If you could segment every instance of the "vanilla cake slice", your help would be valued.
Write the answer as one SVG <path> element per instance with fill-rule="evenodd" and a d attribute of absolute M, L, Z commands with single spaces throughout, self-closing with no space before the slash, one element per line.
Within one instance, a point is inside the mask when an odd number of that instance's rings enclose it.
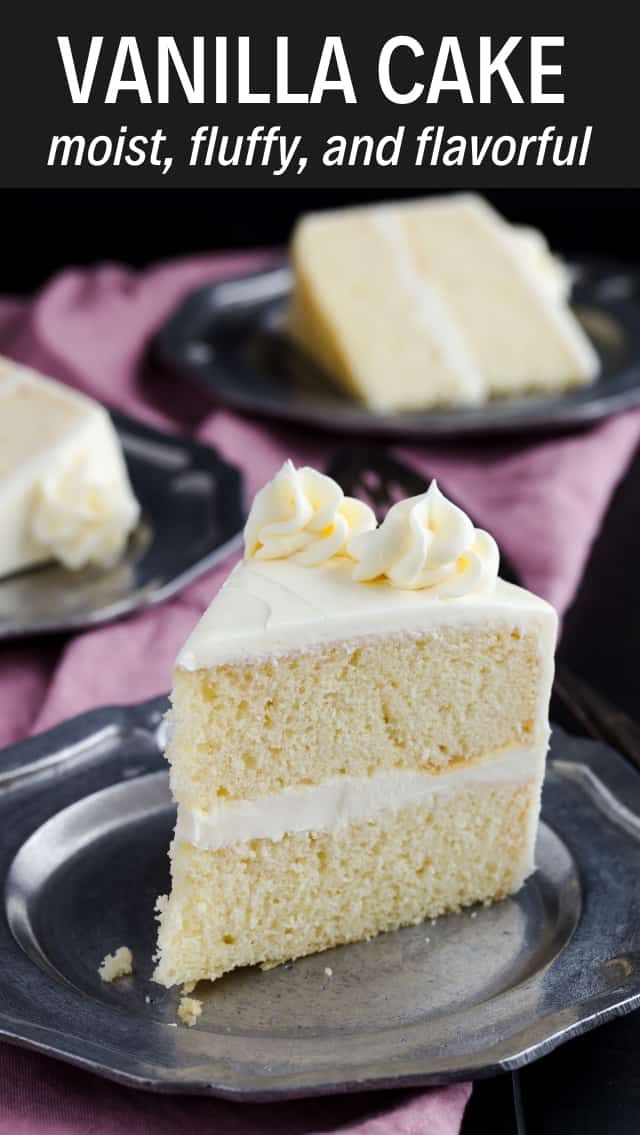
<path fill-rule="evenodd" d="M 178 817 L 171 853 L 172 891 L 160 899 L 156 980 L 167 986 L 216 978 L 240 965 L 271 965 L 516 892 L 531 871 L 547 745 L 556 615 L 547 603 L 499 578 L 497 545 L 432 485 L 425 494 L 394 505 L 379 528 L 367 505 L 344 496 L 336 482 L 314 470 L 286 465 L 256 497 L 245 530 L 245 555 L 194 630 L 178 657 L 174 681 L 168 754 Z"/>
<path fill-rule="evenodd" d="M 291 243 L 293 289 L 287 324 L 292 337 L 334 381 L 375 411 L 388 412 L 482 403 L 490 397 L 555 392 L 587 384 L 599 373 L 599 358 L 568 304 L 571 281 L 569 270 L 551 254 L 542 233 L 510 224 L 479 196 L 466 193 L 406 202 L 361 206 L 309 214 L 298 221 Z"/>

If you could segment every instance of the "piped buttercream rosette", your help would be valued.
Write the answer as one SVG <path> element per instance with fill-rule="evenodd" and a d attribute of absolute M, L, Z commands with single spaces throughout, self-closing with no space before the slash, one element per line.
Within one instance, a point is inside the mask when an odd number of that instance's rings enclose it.
<path fill-rule="evenodd" d="M 62 469 L 54 468 L 42 477 L 36 495 L 31 527 L 34 540 L 70 569 L 77 569 L 91 562 L 106 567 L 112 566 L 121 556 L 130 533 L 139 518 L 140 507 L 126 485 L 114 477 L 98 478 L 86 459 L 80 456 Z"/>
<path fill-rule="evenodd" d="M 309 467 L 295 468 L 291 461 L 286 461 L 276 476 L 256 494 L 245 528 L 245 556 L 262 560 L 291 559 L 305 566 L 317 566 L 337 555 L 345 554 L 348 540 L 354 536 L 375 529 L 376 521 L 373 512 L 364 502 L 346 496 L 333 479 Z"/>
<path fill-rule="evenodd" d="M 499 553 L 495 540 L 485 531 L 475 528 L 467 515 L 443 495 L 434 480 L 425 494 L 397 502 L 389 511 L 379 529 L 353 535 L 348 544 L 348 552 L 356 561 L 354 579 L 365 582 L 384 578 L 394 587 L 408 590 L 429 589 L 442 598 L 461 596 L 472 592 L 492 590 L 498 575 Z"/>
<path fill-rule="evenodd" d="M 245 557 L 263 560 L 291 559 L 304 566 L 319 566 L 336 556 L 347 556 L 354 560 L 353 579 L 360 582 L 386 581 L 397 589 L 430 591 L 439 597 L 448 598 L 492 589 L 498 574 L 499 555 L 496 543 L 488 533 L 474 527 L 469 517 L 442 494 L 434 480 L 424 494 L 398 502 L 390 509 L 379 528 L 372 509 L 362 501 L 345 496 L 338 484 L 331 478 L 309 467 L 297 469 L 287 460 L 275 477 L 257 493 L 245 529 Z"/>

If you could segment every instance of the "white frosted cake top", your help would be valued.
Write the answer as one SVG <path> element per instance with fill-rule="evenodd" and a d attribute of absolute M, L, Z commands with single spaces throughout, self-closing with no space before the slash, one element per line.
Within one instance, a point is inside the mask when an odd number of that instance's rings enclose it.
<path fill-rule="evenodd" d="M 441 598 L 424 591 L 396 589 L 384 580 L 365 584 L 352 580 L 353 564 L 345 558 L 337 558 L 316 569 L 305 568 L 291 561 L 260 562 L 252 559 L 238 564 L 187 640 L 178 657 L 178 666 L 191 670 L 273 654 L 282 654 L 292 649 L 308 649 L 320 644 L 369 635 L 422 631 L 445 625 L 470 625 L 497 618 L 519 628 L 537 619 L 555 633 L 556 614 L 546 602 L 498 578 L 491 595 L 476 593 L 453 599 Z"/>
<path fill-rule="evenodd" d="M 368 635 L 423 631 L 445 625 L 469 625 L 497 619 L 519 629 L 533 622 L 540 623 L 540 633 L 555 634 L 556 618 L 552 608 L 542 600 L 497 578 L 498 550 L 490 534 L 474 528 L 468 517 L 441 494 L 434 482 L 426 493 L 393 505 L 380 528 L 368 506 L 345 496 L 335 482 L 312 469 L 296 470 L 288 461 L 277 476 L 258 493 L 245 528 L 246 556 L 232 573 L 186 642 L 177 660 L 180 668 L 192 670 L 265 656 Z"/>

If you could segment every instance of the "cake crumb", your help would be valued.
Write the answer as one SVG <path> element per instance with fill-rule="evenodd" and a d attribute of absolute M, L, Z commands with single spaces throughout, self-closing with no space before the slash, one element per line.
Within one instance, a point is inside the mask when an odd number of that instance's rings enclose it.
<path fill-rule="evenodd" d="M 329 978 L 333 976 L 333 972 L 332 968 L 328 966 L 324 968 L 324 974 Z"/>
<path fill-rule="evenodd" d="M 478 913 L 476 909 L 475 911 L 472 911 L 470 915 L 471 919 L 473 919 L 477 918 Z"/>
<path fill-rule="evenodd" d="M 189 1027 L 193 1027 L 202 1013 L 203 1003 L 197 999 L 186 996 L 180 998 L 177 1014 L 180 1020 Z"/>
<path fill-rule="evenodd" d="M 125 946 L 121 946 L 112 954 L 107 954 L 99 967 L 98 972 L 102 981 L 106 983 L 111 983 L 125 976 L 131 975 L 133 968 L 133 958 L 131 950 Z"/>
<path fill-rule="evenodd" d="M 431 919 L 431 923 L 430 923 L 433 928 L 436 925 L 436 921 L 438 921 L 434 918 L 435 919 Z"/>
<path fill-rule="evenodd" d="M 425 937 L 425 943 L 428 944 L 429 944 L 431 940 L 430 937 Z"/>
<path fill-rule="evenodd" d="M 148 995 L 150 994 L 146 994 L 144 998 L 145 1004 L 151 1004 L 151 997 Z"/>

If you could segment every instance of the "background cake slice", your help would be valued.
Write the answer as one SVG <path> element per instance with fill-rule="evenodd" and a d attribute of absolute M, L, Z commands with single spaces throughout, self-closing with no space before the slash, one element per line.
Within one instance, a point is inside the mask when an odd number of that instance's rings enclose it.
<path fill-rule="evenodd" d="M 376 410 L 406 410 L 480 402 L 492 396 L 563 390 L 589 383 L 600 369 L 595 350 L 566 303 L 571 284 L 566 268 L 550 254 L 542 234 L 510 225 L 480 197 L 466 194 L 397 204 L 366 206 L 307 215 L 296 227 L 290 248 L 295 282 L 288 322 L 291 335 L 331 378 Z"/>
<path fill-rule="evenodd" d="M 276 963 L 455 910 L 473 902 L 496 900 L 518 889 L 531 870 L 548 734 L 548 713 L 556 619 L 547 603 L 497 578 L 498 556 L 494 542 L 432 486 L 424 496 L 397 504 L 377 530 L 367 506 L 344 499 L 336 484 L 312 470 L 296 470 L 289 463 L 257 497 L 246 530 L 247 553 L 186 642 L 175 668 L 168 755 L 179 818 L 171 851 L 172 892 L 160 900 L 157 980 L 166 985 L 216 978 L 239 965 Z"/>
<path fill-rule="evenodd" d="M 106 567 L 118 558 L 139 516 L 139 507 L 133 494 L 117 435 L 107 411 L 92 399 L 6 359 L 0 361 L 0 576 L 53 559 L 74 570 L 92 562 Z"/>

